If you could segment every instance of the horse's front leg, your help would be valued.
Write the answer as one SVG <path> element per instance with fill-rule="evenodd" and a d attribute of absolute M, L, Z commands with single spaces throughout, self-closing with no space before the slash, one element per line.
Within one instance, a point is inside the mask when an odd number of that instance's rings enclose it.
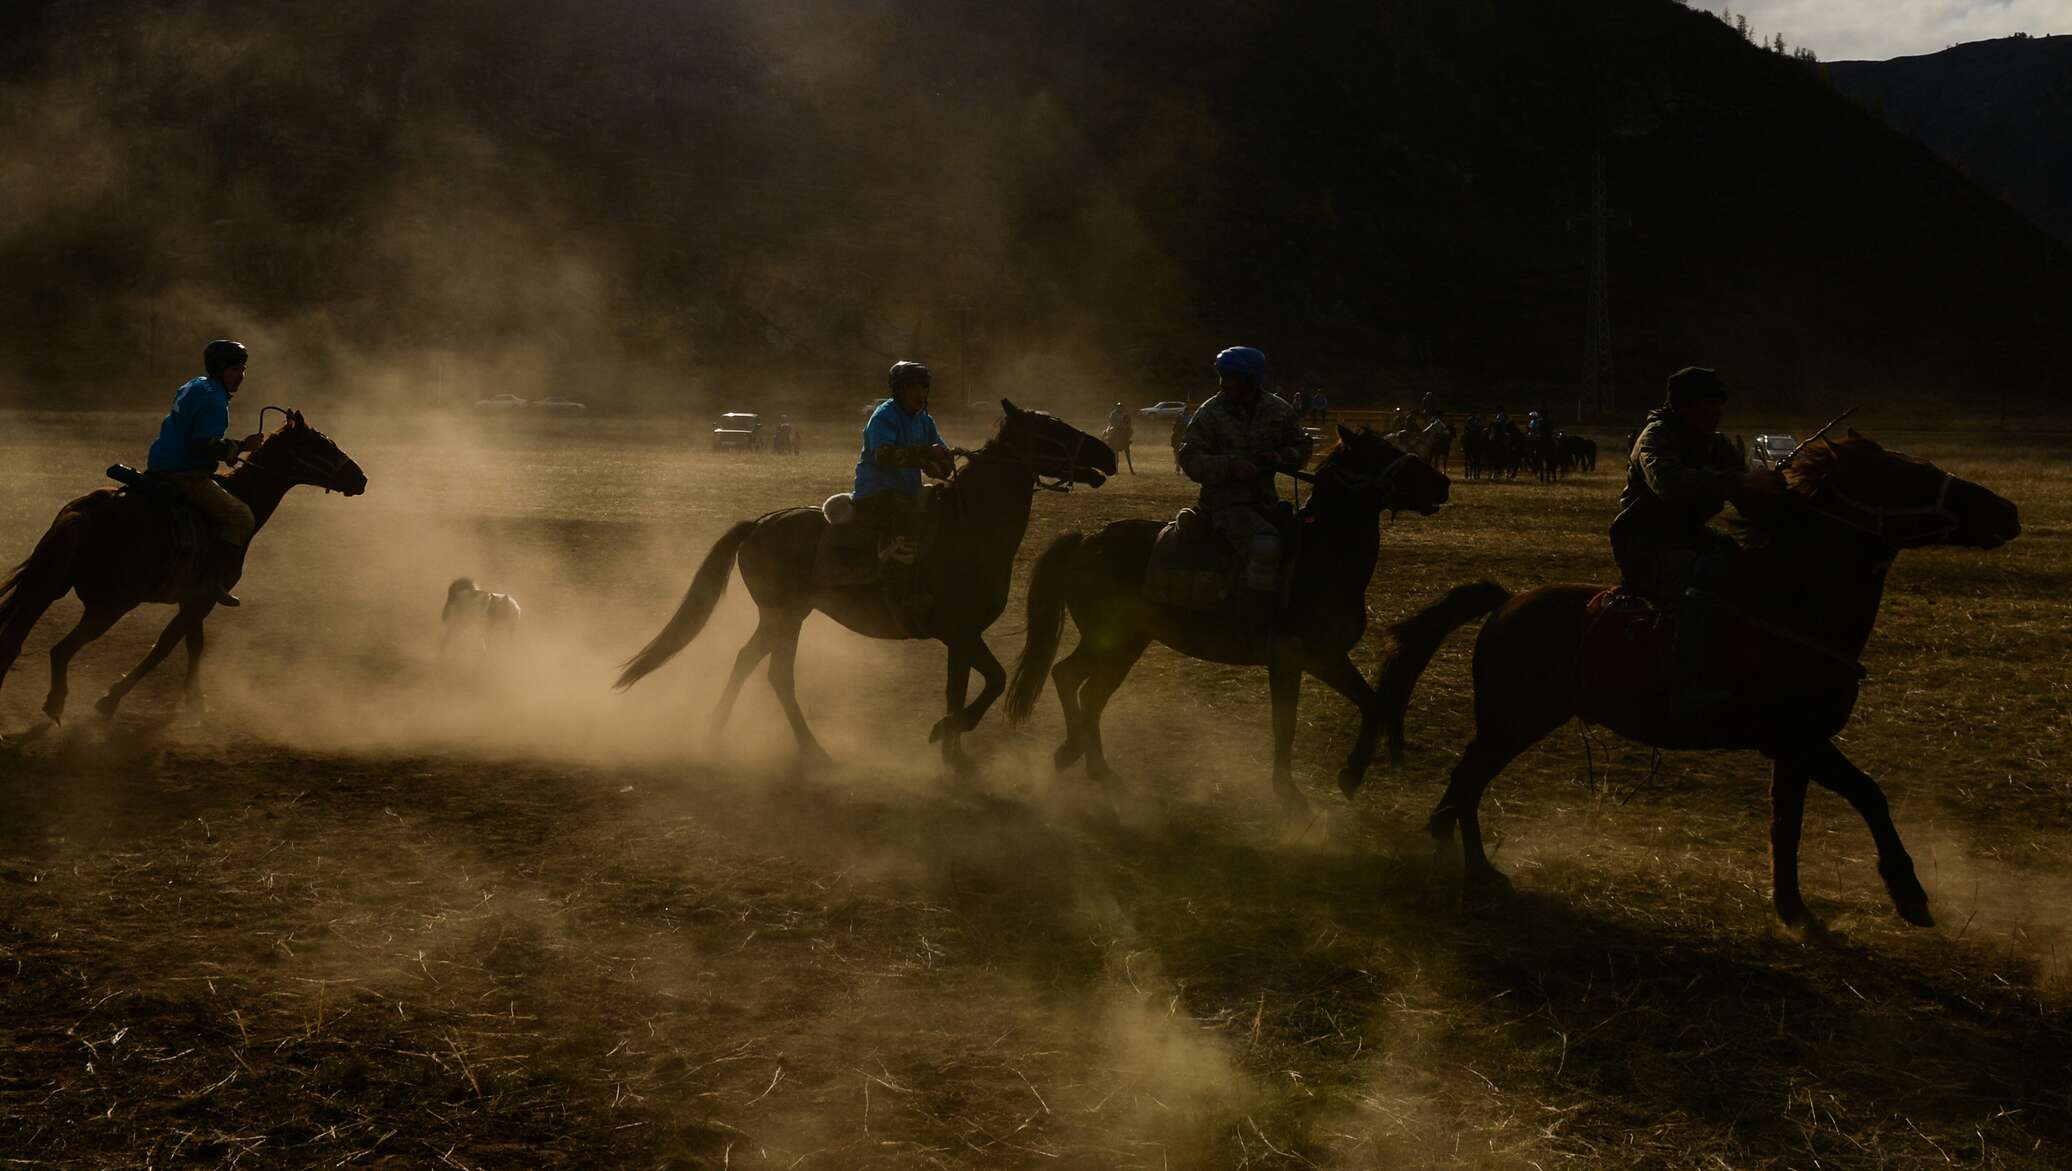
<path fill-rule="evenodd" d="M 213 601 L 199 608 L 192 616 L 188 624 L 185 640 L 187 657 L 183 694 L 183 703 L 190 711 L 199 712 L 206 711 L 206 702 L 200 685 L 200 667 L 205 647 L 204 620 Z"/>
<path fill-rule="evenodd" d="M 1773 903 L 1779 918 L 1792 927 L 1812 926 L 1814 920 L 1803 902 L 1799 881 L 1799 856 L 1805 799 L 1809 777 L 1803 756 L 1780 756 L 1773 762 L 1772 805 L 1770 836 L 1773 871 Z"/>
<path fill-rule="evenodd" d="M 1360 787 L 1374 756 L 1376 743 L 1382 729 L 1377 693 L 1360 674 L 1347 655 L 1341 652 L 1310 663 L 1309 671 L 1354 705 L 1360 714 L 1360 723 L 1354 744 L 1338 776 L 1341 790 L 1349 800 Z"/>
<path fill-rule="evenodd" d="M 163 661 L 186 633 L 189 623 L 193 621 L 189 608 L 183 606 L 169 621 L 152 647 L 138 664 L 115 681 L 108 690 L 95 704 L 95 709 L 102 717 L 112 717 L 122 701 L 140 680 Z"/>
<path fill-rule="evenodd" d="M 945 690 L 946 713 L 931 730 L 930 742 L 941 741 L 944 763 L 959 774 L 967 773 L 973 763 L 962 750 L 959 741 L 964 730 L 963 716 L 973 658 L 969 639 L 946 640 L 947 654 L 947 674 Z"/>
<path fill-rule="evenodd" d="M 1310 806 L 1293 781 L 1292 754 L 1302 671 L 1295 656 L 1276 648 L 1270 652 L 1269 675 L 1274 743 L 1273 787 L 1281 802 L 1284 815 L 1291 819 L 1303 818 L 1310 813 Z"/>
<path fill-rule="evenodd" d="M 1916 877 L 1914 865 L 1890 817 L 1888 800 L 1876 781 L 1856 767 L 1831 741 L 1822 740 L 1806 759 L 1813 780 L 1845 798 L 1863 818 L 1875 842 L 1879 858 L 1877 869 L 1900 917 L 1917 926 L 1933 926 L 1933 920 L 1928 908 L 1929 898 Z"/>
<path fill-rule="evenodd" d="M 954 696 L 948 699 L 948 712 L 931 731 L 931 743 L 946 735 L 967 733 L 975 729 L 1004 690 L 1006 679 L 1005 669 L 981 636 L 973 636 L 964 649 L 968 666 L 977 670 L 983 682 L 979 696 L 967 706 L 961 706 Z"/>

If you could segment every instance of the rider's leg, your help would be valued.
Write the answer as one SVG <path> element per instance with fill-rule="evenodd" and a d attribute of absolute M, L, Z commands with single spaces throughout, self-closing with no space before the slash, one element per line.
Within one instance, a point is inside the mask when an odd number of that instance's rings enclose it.
<path fill-rule="evenodd" d="M 1246 561 L 1240 580 L 1240 612 L 1247 629 L 1259 634 L 1264 641 L 1271 642 L 1276 626 L 1280 562 L 1280 537 L 1277 528 L 1256 509 L 1244 505 L 1219 509 L 1212 518 L 1218 532 Z"/>
<path fill-rule="evenodd" d="M 240 602 L 230 591 L 241 576 L 246 547 L 256 528 L 255 518 L 250 508 L 227 491 L 210 473 L 197 471 L 176 474 L 167 478 L 189 502 L 216 523 L 221 543 L 213 556 L 220 596 L 218 604 L 235 607 Z"/>

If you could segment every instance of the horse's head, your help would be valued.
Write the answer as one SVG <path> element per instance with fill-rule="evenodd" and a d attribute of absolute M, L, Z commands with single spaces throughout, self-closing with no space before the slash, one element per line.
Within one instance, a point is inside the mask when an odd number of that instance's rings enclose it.
<path fill-rule="evenodd" d="M 1383 437 L 1367 430 L 1354 431 L 1340 424 L 1337 441 L 1314 474 L 1318 496 L 1328 500 L 1330 494 L 1342 490 L 1362 506 L 1370 509 L 1411 510 L 1429 516 L 1448 500 L 1451 479 L 1419 457 L 1406 452 Z"/>
<path fill-rule="evenodd" d="M 1794 456 L 1784 470 L 1790 490 L 1825 515 L 1865 532 L 1894 549 L 1953 544 L 1990 550 L 2020 534 L 2017 506 L 1979 484 L 1955 476 L 1927 461 L 1891 451 L 1851 429 L 1843 440 L 1819 439 Z"/>
<path fill-rule="evenodd" d="M 282 425 L 268 434 L 246 462 L 249 466 L 278 476 L 293 484 L 306 484 L 351 496 L 363 494 L 368 479 L 358 465 L 327 436 L 307 424 L 300 411 L 268 406 L 269 411 L 278 410 L 286 417 Z"/>
<path fill-rule="evenodd" d="M 1098 438 L 1044 411 L 1022 409 L 1004 398 L 1000 401 L 1005 414 L 995 439 L 987 446 L 1030 467 L 1037 476 L 1098 487 L 1118 471 L 1115 452 Z"/>

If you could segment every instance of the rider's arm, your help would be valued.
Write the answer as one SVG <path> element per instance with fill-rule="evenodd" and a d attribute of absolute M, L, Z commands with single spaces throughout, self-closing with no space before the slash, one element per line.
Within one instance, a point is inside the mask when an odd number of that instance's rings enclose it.
<path fill-rule="evenodd" d="M 212 395 L 192 393 L 182 396 L 175 413 L 182 415 L 190 453 L 197 459 L 226 462 L 235 456 L 239 447 L 237 441 L 226 438 L 229 421 L 227 403 Z"/>
<path fill-rule="evenodd" d="M 1315 440 L 1302 428 L 1299 416 L 1291 411 L 1284 416 L 1275 456 L 1281 471 L 1289 471 L 1306 467 L 1313 450 Z"/>
<path fill-rule="evenodd" d="M 1659 498 L 1668 503 L 1719 504 L 1739 481 L 1739 474 L 1708 467 L 1694 467 L 1684 461 L 1676 451 L 1676 438 L 1671 430 L 1661 423 L 1653 423 L 1643 430 L 1636 444 L 1634 456 L 1650 489 Z"/>
<path fill-rule="evenodd" d="M 1203 485 L 1222 483 L 1230 478 L 1231 454 L 1213 451 L 1216 445 L 1214 427 L 1207 411 L 1198 411 L 1187 424 L 1178 453 L 1178 461 L 1183 472 L 1191 479 Z"/>

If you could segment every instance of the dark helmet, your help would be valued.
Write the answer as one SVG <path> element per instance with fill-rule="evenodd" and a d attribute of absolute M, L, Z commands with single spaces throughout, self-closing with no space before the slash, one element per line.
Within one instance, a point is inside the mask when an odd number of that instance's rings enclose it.
<path fill-rule="evenodd" d="M 218 339 L 208 343 L 204 350 L 203 358 L 205 371 L 211 378 L 228 369 L 246 365 L 249 357 L 247 348 L 236 340 Z"/>
<path fill-rule="evenodd" d="M 1671 375 L 1667 380 L 1665 401 L 1670 408 L 1681 408 L 1700 401 L 1725 401 L 1728 396 L 1725 383 L 1713 368 L 1686 367 Z"/>
<path fill-rule="evenodd" d="M 894 363 L 888 373 L 888 388 L 895 392 L 910 387 L 929 387 L 932 381 L 929 369 L 925 365 L 915 362 L 902 360 Z"/>

